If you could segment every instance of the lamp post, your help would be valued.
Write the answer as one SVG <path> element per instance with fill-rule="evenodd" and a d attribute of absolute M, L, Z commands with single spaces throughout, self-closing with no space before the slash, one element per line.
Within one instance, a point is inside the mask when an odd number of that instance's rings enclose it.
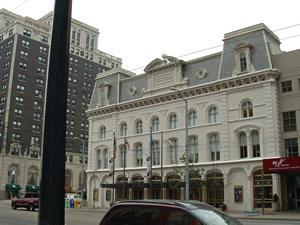
<path fill-rule="evenodd" d="M 188 105 L 187 100 L 184 96 L 183 93 L 178 89 L 173 87 L 169 90 L 175 91 L 180 94 L 180 96 L 184 102 L 185 106 L 185 200 L 189 200 L 189 163 L 189 157 L 188 140 Z"/>
<path fill-rule="evenodd" d="M 82 139 L 78 137 L 74 137 L 74 140 L 79 140 L 81 143 L 83 147 L 82 148 L 82 168 L 81 183 L 81 208 L 82 206 L 83 200 L 83 196 L 84 190 L 83 192 L 84 180 L 83 182 L 84 178 L 84 166 L 85 158 L 84 160 L 85 156 L 85 143 L 83 142 L 86 142 Z"/>

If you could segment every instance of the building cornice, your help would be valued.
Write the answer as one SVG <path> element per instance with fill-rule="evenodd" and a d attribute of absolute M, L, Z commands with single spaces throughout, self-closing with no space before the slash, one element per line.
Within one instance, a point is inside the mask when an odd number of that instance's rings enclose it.
<path fill-rule="evenodd" d="M 213 94 L 231 91 L 236 91 L 242 88 L 248 87 L 252 85 L 262 84 L 266 82 L 275 82 L 280 73 L 277 69 L 269 69 L 267 70 L 257 71 L 252 73 L 220 80 L 209 83 L 181 89 L 181 93 L 187 98 L 199 96 L 205 96 L 209 94 Z M 141 107 L 149 106 L 161 103 L 170 102 L 182 98 L 179 94 L 170 90 L 165 92 L 165 93 L 142 98 L 111 105 L 104 106 L 99 108 L 87 110 L 86 112 L 89 119 L 91 119 L 94 117 L 102 115 L 134 109 Z"/>

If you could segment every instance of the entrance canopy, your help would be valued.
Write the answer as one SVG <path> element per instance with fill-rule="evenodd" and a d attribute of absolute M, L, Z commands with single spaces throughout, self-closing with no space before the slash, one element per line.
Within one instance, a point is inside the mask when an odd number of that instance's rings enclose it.
<path fill-rule="evenodd" d="M 264 159 L 263 162 L 263 167 L 264 173 L 277 173 L 296 172 L 300 172 L 300 157 L 298 156 L 294 157 L 286 157 L 278 158 Z"/>
<path fill-rule="evenodd" d="M 26 192 L 39 192 L 40 188 L 38 185 L 28 185 L 30 184 L 26 185 Z"/>
<path fill-rule="evenodd" d="M 18 184 L 6 184 L 6 190 L 9 191 L 18 191 L 22 189 L 22 187 Z"/>

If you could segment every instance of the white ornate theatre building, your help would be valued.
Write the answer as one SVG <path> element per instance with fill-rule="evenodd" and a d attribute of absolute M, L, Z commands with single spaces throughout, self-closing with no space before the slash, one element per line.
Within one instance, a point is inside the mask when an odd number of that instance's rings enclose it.
<path fill-rule="evenodd" d="M 116 69 L 102 73 L 97 76 L 89 110 L 87 112 L 89 119 L 89 139 L 87 179 L 89 205 L 96 207 L 108 207 L 111 201 L 124 198 L 133 199 L 151 198 L 174 199 L 184 199 L 183 159 L 185 147 L 185 99 L 188 106 L 188 148 L 191 161 L 190 167 L 200 171 L 190 176 L 190 198 L 207 202 L 218 207 L 222 204 L 226 204 L 229 210 L 248 211 L 261 208 L 272 209 L 272 199 L 275 194 L 279 197 L 280 207 L 284 210 L 300 207 L 300 175 L 299 150 L 298 146 L 300 125 L 300 72 L 299 68 L 300 51 L 281 52 L 279 38 L 262 23 L 225 34 L 223 51 L 188 61 L 184 61 L 165 55 L 150 62 L 146 67 L 143 74 L 137 75 L 123 69 Z M 153 130 L 153 170 L 152 195 L 150 196 L 147 172 L 147 158 L 150 154 L 150 126 Z M 114 130 L 116 134 L 116 151 L 114 183 L 110 174 L 110 160 L 113 155 L 113 134 Z M 123 151 L 125 137 L 129 144 L 125 152 L 125 183 L 123 187 Z M 272 160 L 273 171 L 268 160 Z M 272 169 L 272 173 L 263 173 Z M 266 168 L 262 167 L 265 160 Z"/>

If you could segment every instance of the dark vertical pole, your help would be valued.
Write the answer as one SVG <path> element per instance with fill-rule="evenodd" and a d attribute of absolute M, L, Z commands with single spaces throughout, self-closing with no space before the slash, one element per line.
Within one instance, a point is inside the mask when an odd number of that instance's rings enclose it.
<path fill-rule="evenodd" d="M 263 170 L 261 171 L 261 175 L 262 189 L 261 187 L 262 193 L 262 213 L 264 216 L 265 207 L 265 203 L 264 188 L 264 177 Z"/>
<path fill-rule="evenodd" d="M 45 118 L 44 138 L 43 149 L 42 174 L 41 183 L 39 216 L 38 225 L 65 225 L 65 219 L 64 199 L 65 169 L 66 117 L 67 95 L 69 50 L 69 42 L 71 15 L 72 0 L 56 0 L 54 9 L 49 68 L 47 86 L 47 92 Z"/>
<path fill-rule="evenodd" d="M 112 180 L 112 184 L 113 188 L 112 193 L 112 202 L 115 202 L 115 192 L 114 194 L 115 190 L 115 158 L 113 158 L 113 162 L 111 163 L 113 163 L 113 167 Z"/>
<path fill-rule="evenodd" d="M 160 161 L 161 167 L 161 199 L 163 199 L 163 133 L 161 130 L 161 163 Z"/>
<path fill-rule="evenodd" d="M 125 166 L 126 160 L 126 156 L 125 158 L 126 150 L 126 145 L 124 142 L 123 155 L 123 177 L 122 192 L 122 197 L 124 201 L 125 199 L 125 168 L 126 164 Z"/>
<path fill-rule="evenodd" d="M 153 161 L 152 163 L 153 159 L 153 142 L 152 131 L 152 127 L 150 127 L 150 171 L 149 186 L 149 199 L 153 198 L 152 197 L 152 169 Z"/>

